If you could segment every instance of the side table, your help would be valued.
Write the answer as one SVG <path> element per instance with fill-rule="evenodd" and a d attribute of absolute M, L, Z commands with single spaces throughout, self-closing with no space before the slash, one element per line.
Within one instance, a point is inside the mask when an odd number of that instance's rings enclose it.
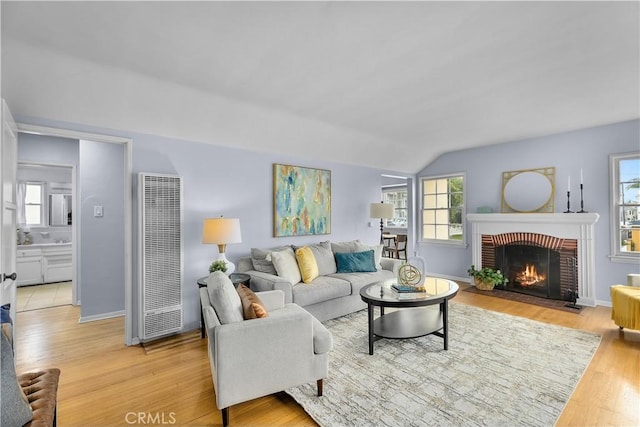
<path fill-rule="evenodd" d="M 236 289 L 238 285 L 242 284 L 250 289 L 250 275 L 241 273 L 233 273 L 229 276 Z M 200 322 L 201 338 L 205 338 L 205 326 L 204 317 L 202 311 L 202 306 L 199 294 L 198 295 L 198 299 L 200 302 Z M 208 276 L 197 279 L 198 288 L 207 287 L 207 282 Z"/>

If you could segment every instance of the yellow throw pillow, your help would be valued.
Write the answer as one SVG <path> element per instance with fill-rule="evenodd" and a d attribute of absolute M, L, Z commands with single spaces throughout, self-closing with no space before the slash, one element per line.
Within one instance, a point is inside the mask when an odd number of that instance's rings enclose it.
<path fill-rule="evenodd" d="M 268 317 L 268 313 L 264 307 L 264 305 L 257 295 L 251 290 L 244 285 L 240 284 L 237 288 L 237 292 L 240 297 L 242 303 L 243 311 L 243 316 L 245 320 L 252 319 Z"/>
<path fill-rule="evenodd" d="M 305 283 L 309 283 L 315 279 L 319 275 L 319 271 L 317 263 L 314 255 L 310 247 L 306 246 L 297 249 L 295 253 L 297 262 L 299 267 L 303 282 Z"/>

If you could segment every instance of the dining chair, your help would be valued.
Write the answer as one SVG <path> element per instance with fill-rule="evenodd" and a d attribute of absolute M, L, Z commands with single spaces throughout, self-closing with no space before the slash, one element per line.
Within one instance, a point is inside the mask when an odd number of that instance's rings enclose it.
<path fill-rule="evenodd" d="M 389 248 L 388 250 L 392 258 L 402 259 L 406 261 L 407 259 L 407 234 L 398 234 L 395 240 L 395 245 Z"/>

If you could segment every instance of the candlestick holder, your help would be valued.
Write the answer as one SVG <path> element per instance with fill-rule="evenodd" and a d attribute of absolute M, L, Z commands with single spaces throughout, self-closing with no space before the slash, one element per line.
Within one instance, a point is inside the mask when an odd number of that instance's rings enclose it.
<path fill-rule="evenodd" d="M 566 213 L 572 213 L 574 212 L 570 210 L 570 191 L 567 191 L 567 210 L 563 212 Z"/>
<path fill-rule="evenodd" d="M 581 182 L 580 187 L 580 205 L 581 209 L 576 213 L 588 213 L 588 211 L 584 210 L 583 195 L 583 185 Z"/>

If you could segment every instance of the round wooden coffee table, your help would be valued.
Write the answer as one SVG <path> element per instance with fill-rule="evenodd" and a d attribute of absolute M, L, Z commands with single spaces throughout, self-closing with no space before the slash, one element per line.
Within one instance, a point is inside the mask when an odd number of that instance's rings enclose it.
<path fill-rule="evenodd" d="M 444 349 L 448 350 L 448 300 L 452 298 L 457 294 L 459 287 L 455 282 L 445 279 L 433 277 L 426 277 L 424 285 L 426 292 L 422 293 L 398 293 L 390 287 L 397 281 L 393 280 L 376 283 L 363 287 L 360 291 L 360 295 L 363 301 L 367 303 L 368 311 L 369 354 L 373 355 L 373 343 L 381 338 L 400 339 L 413 338 L 431 334 L 441 337 L 444 341 Z M 380 316 L 374 320 L 374 306 L 380 307 Z M 387 306 L 401 309 L 385 314 L 384 310 Z M 439 309 L 435 307 L 427 307 L 439 305 Z"/>

